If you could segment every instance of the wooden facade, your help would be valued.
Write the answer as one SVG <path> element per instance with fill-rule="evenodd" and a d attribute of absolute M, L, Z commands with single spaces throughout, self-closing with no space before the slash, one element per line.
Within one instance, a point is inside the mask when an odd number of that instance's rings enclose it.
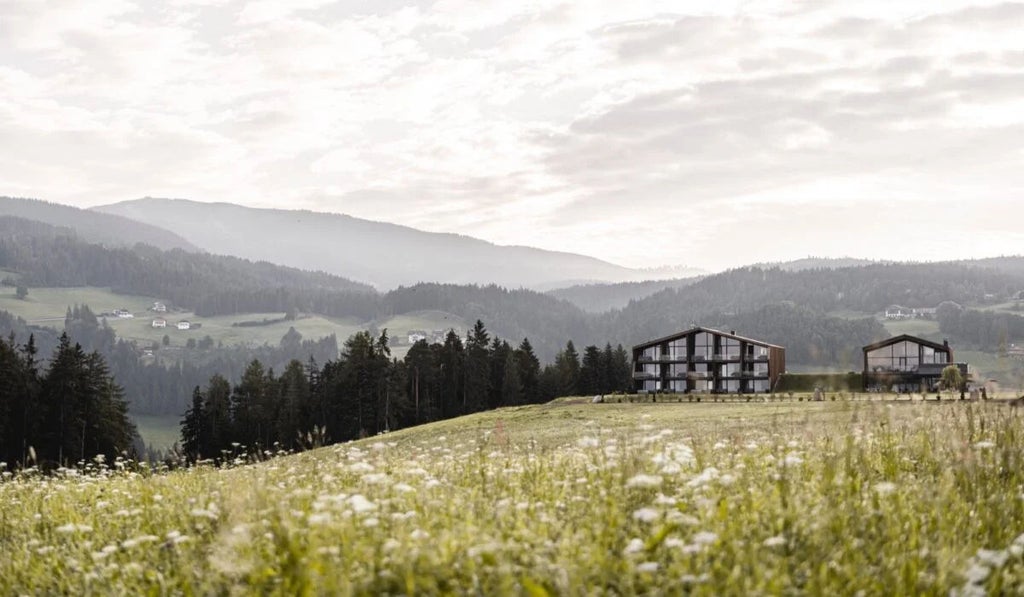
<path fill-rule="evenodd" d="M 764 393 L 772 391 L 785 370 L 785 349 L 780 346 L 722 331 L 701 327 L 688 330 L 633 346 L 633 377 L 636 391 L 640 393 L 661 392 L 692 393 Z"/>

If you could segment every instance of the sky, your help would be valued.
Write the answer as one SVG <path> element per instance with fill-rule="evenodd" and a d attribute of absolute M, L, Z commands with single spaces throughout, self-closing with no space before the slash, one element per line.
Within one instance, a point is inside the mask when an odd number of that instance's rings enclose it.
<path fill-rule="evenodd" d="M 334 212 L 515 244 L 587 254 L 631 267 L 682 265 L 714 270 L 751 263 L 819 256 L 930 260 L 1024 253 L 1024 3 L 931 1 L 791 1 L 439 1 L 199 0 L 132 1 L 0 0 L 0 195 L 31 197 L 84 207 L 150 196 Z"/>

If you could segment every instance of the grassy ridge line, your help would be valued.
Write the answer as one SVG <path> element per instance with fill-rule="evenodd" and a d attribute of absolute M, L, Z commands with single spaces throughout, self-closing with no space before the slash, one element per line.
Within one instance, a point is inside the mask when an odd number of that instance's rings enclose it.
<path fill-rule="evenodd" d="M 21 479 L 0 483 L 0 593 L 240 593 L 293 595 L 348 594 L 587 594 L 595 591 L 628 594 L 691 591 L 696 594 L 853 594 L 949 594 L 952 589 L 1005 594 L 1024 590 L 1024 466 L 1020 450 L 1024 421 L 1006 406 L 975 404 L 633 404 L 591 405 L 563 403 L 498 410 L 229 470 L 202 468 L 147 477 L 122 472 L 105 478 Z"/>

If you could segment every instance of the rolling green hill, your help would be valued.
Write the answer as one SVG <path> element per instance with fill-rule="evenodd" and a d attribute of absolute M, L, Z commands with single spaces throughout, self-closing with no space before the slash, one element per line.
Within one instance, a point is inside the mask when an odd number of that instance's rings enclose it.
<path fill-rule="evenodd" d="M 949 403 L 599 404 L 562 400 L 545 405 L 500 409 L 254 464 L 217 469 L 206 466 L 157 474 L 112 471 L 40 478 L 30 474 L 0 485 L 0 551 L 0 594 L 66 594 L 88 587 L 100 593 L 262 594 L 301 595 L 421 594 L 552 595 L 575 594 L 1018 594 L 1024 587 L 1024 503 L 1019 498 L 1024 466 L 1017 439 L 1024 433 L 1024 418 L 1004 416 L 1005 405 Z"/>

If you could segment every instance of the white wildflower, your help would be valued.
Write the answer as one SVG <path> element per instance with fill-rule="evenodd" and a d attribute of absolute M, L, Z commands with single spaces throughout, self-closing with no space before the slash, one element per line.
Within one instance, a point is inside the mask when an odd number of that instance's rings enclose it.
<path fill-rule="evenodd" d="M 881 482 L 874 485 L 873 489 L 878 495 L 883 496 L 889 495 L 896 491 L 897 487 L 894 483 L 890 482 Z"/>
<path fill-rule="evenodd" d="M 693 538 L 694 543 L 700 545 L 708 545 L 713 543 L 718 540 L 718 535 L 712 532 L 706 531 L 701 531 L 696 534 Z"/>
<path fill-rule="evenodd" d="M 655 522 L 660 516 L 660 512 L 653 508 L 641 508 L 635 511 L 632 514 L 633 519 L 647 523 Z"/>
<path fill-rule="evenodd" d="M 659 563 L 655 562 L 644 562 L 637 565 L 637 571 L 644 573 L 653 573 L 658 571 L 659 567 Z"/>
<path fill-rule="evenodd" d="M 376 504 L 369 500 L 361 494 L 355 494 L 349 498 L 349 504 L 354 512 L 359 513 L 367 512 L 377 508 Z"/>
<path fill-rule="evenodd" d="M 598 439 L 593 437 L 582 437 L 577 441 L 577 445 L 581 448 L 593 448 L 597 447 L 601 444 Z"/>
<path fill-rule="evenodd" d="M 991 441 L 980 441 L 974 444 L 974 446 L 977 449 L 981 450 L 992 449 L 997 445 Z"/>
<path fill-rule="evenodd" d="M 624 555 L 629 555 L 633 554 L 638 553 L 644 550 L 644 542 L 638 538 L 633 538 L 628 544 L 623 551 Z"/>
<path fill-rule="evenodd" d="M 786 544 L 786 541 L 784 537 L 780 535 L 777 536 L 769 537 L 762 544 L 766 547 L 773 548 L 782 546 Z"/>
<path fill-rule="evenodd" d="M 977 553 L 977 560 L 986 565 L 995 568 L 1000 568 L 1005 564 L 1009 557 L 1008 551 L 1004 550 L 997 551 L 995 550 L 980 549 Z"/>
<path fill-rule="evenodd" d="M 803 463 L 803 459 L 796 453 L 788 453 L 785 457 L 783 462 L 785 466 L 790 467 L 797 466 Z"/>
<path fill-rule="evenodd" d="M 661 486 L 663 478 L 658 475 L 638 474 L 628 480 L 625 487 L 634 488 L 653 488 Z"/>

